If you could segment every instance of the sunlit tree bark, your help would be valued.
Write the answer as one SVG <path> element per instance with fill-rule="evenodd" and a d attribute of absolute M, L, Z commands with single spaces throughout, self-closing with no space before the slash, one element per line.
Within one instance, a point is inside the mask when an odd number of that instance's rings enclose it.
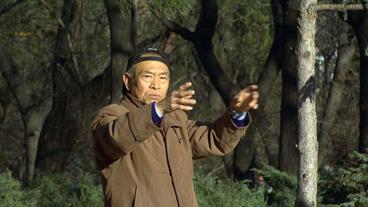
<path fill-rule="evenodd" d="M 297 54 L 298 58 L 297 67 L 298 103 L 298 130 L 299 134 L 298 151 L 299 161 L 297 183 L 297 192 L 295 206 L 298 207 L 312 207 L 317 206 L 317 184 L 318 154 L 317 131 L 316 99 L 315 72 L 315 44 L 316 22 L 317 15 L 315 11 L 309 9 L 309 5 L 317 3 L 317 0 L 302 0 L 298 7 L 299 11 L 298 24 L 298 45 Z"/>

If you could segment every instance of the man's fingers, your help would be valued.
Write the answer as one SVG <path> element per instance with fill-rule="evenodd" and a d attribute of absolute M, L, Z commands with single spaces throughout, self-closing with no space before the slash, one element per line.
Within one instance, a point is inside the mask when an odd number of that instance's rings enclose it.
<path fill-rule="evenodd" d="M 237 104 L 238 103 L 240 102 L 241 103 L 245 101 L 243 100 L 245 100 L 252 94 L 248 93 L 239 93 L 236 97 L 235 99 Z"/>
<path fill-rule="evenodd" d="M 174 90 L 176 91 L 173 91 L 171 95 L 172 95 L 173 98 L 184 98 L 188 99 L 193 98 L 191 97 L 195 94 L 194 90 L 190 90 L 186 91 Z"/>
<path fill-rule="evenodd" d="M 252 109 L 256 110 L 257 108 L 258 110 L 259 105 L 257 104 L 253 106 Z"/>
<path fill-rule="evenodd" d="M 252 99 L 258 99 L 259 97 L 259 92 L 257 91 L 253 92 L 251 94 Z"/>
<path fill-rule="evenodd" d="M 195 91 L 193 90 L 188 90 L 192 85 L 192 83 L 191 82 L 187 82 L 179 86 L 179 89 L 173 91 L 172 94 L 175 97 L 181 98 L 182 97 L 187 97 L 189 98 L 195 94 Z"/>
<path fill-rule="evenodd" d="M 188 88 L 192 86 L 192 83 L 190 82 L 186 82 L 179 87 L 179 89 L 175 90 L 171 93 L 171 103 L 170 105 L 172 110 L 182 110 L 187 111 L 192 110 L 194 105 L 196 104 L 196 100 L 194 99 L 192 99 L 192 97 L 195 93 L 195 91 L 193 90 L 188 90 Z"/>
<path fill-rule="evenodd" d="M 246 93 L 241 93 L 237 96 L 235 100 L 236 100 L 236 104 L 238 102 L 250 101 L 254 99 L 258 99 L 259 97 L 259 92 L 257 91 L 255 91 L 250 93 L 244 92 Z M 251 100 L 246 100 L 249 99 Z"/>
<path fill-rule="evenodd" d="M 258 90 L 258 86 L 256 85 L 250 85 L 244 89 L 246 93 L 247 92 L 252 92 Z"/>
<path fill-rule="evenodd" d="M 192 106 L 188 106 L 177 104 L 173 104 L 172 107 L 173 110 L 178 110 L 189 111 L 193 109 L 193 107 Z"/>
<path fill-rule="evenodd" d="M 180 84 L 179 90 L 182 90 L 183 91 L 192 86 L 192 83 L 191 82 L 187 82 L 185 83 L 181 85 Z"/>
<path fill-rule="evenodd" d="M 250 85 L 248 86 L 249 90 L 254 91 L 254 90 L 258 90 L 258 86 L 256 85 Z"/>
<path fill-rule="evenodd" d="M 182 98 L 180 98 L 176 100 L 177 104 L 182 105 L 194 105 L 196 104 L 196 100 L 194 99 Z"/>
<path fill-rule="evenodd" d="M 258 107 L 258 100 L 256 99 L 254 100 L 249 103 L 249 107 L 253 109 L 257 109 Z"/>
<path fill-rule="evenodd" d="M 179 105 L 179 109 L 185 111 L 189 111 L 193 109 L 193 107 L 191 106 Z"/>
<path fill-rule="evenodd" d="M 183 90 L 185 91 L 180 90 L 179 92 L 178 90 L 178 96 L 181 97 L 192 96 L 196 93 L 195 92 L 194 90 Z"/>

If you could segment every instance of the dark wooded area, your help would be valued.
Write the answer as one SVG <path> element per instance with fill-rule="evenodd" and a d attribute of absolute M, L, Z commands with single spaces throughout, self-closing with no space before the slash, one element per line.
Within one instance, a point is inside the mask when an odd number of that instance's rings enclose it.
<path fill-rule="evenodd" d="M 147 47 L 157 47 L 170 54 L 173 69 L 171 85 L 177 86 L 186 81 L 193 81 L 198 107 L 188 114 L 191 119 L 212 121 L 226 109 L 236 91 L 252 83 L 258 84 L 261 96 L 259 110 L 251 112 L 253 121 L 252 126 L 233 153 L 223 158 L 210 158 L 196 161 L 196 171 L 209 175 L 238 180 L 250 179 L 255 183 L 260 175 L 251 169 L 268 165 L 294 176 L 298 174 L 300 134 L 308 135 L 307 131 L 300 131 L 298 112 L 302 106 L 298 92 L 305 89 L 298 82 L 298 60 L 304 53 L 298 52 L 301 5 L 308 1 L 296 0 L 227 1 L 223 0 L 172 0 L 165 4 L 160 1 L 79 0 L 48 1 L 44 0 L 2 0 L 0 7 L 0 173 L 9 168 L 16 178 L 30 184 L 38 172 L 79 174 L 83 172 L 97 174 L 94 162 L 90 124 L 99 109 L 105 105 L 118 102 L 121 97 L 121 77 L 129 56 L 137 49 Z M 315 69 L 309 80 L 315 106 L 316 135 L 318 139 L 318 166 L 320 172 L 334 169 L 354 151 L 368 154 L 368 10 L 364 1 L 326 1 L 311 7 L 317 12 L 315 44 L 315 56 L 309 64 L 315 64 Z M 312 113 L 310 107 L 301 113 Z M 339 6 L 331 6 L 332 3 L 344 3 Z M 347 3 L 360 5 L 348 7 Z"/>

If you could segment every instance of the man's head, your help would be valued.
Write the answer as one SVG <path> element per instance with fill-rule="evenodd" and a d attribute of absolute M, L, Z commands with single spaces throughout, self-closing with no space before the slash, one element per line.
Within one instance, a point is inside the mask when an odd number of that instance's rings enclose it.
<path fill-rule="evenodd" d="M 131 95 L 135 97 L 139 100 L 145 103 L 158 102 L 165 98 L 169 87 L 170 76 L 169 65 L 167 57 L 156 49 L 145 49 L 132 56 L 129 60 L 126 73 L 122 77 L 123 82 L 126 89 Z"/>

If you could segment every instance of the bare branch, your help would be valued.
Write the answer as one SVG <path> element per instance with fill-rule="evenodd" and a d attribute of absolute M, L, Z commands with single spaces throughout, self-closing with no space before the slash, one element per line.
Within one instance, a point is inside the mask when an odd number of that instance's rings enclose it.
<path fill-rule="evenodd" d="M 80 86 L 83 82 L 82 74 L 81 76 L 80 71 L 78 60 L 75 54 L 76 53 L 74 47 L 71 34 L 70 31 L 67 31 L 67 38 L 68 46 L 70 50 L 72 56 L 72 60 L 77 76 L 77 80 Z M 53 15 L 62 29 L 66 29 L 66 26 L 62 19 L 59 17 L 57 15 L 51 8 L 44 0 L 39 0 L 44 7 L 49 11 L 51 15 Z"/>
<path fill-rule="evenodd" d="M 216 29 L 217 22 L 218 16 L 218 6 L 216 2 L 216 1 L 201 0 L 201 7 L 202 7 L 199 20 L 197 24 L 195 33 L 199 35 L 203 40 L 211 41 Z"/>
<path fill-rule="evenodd" d="M 156 42 L 160 40 L 163 40 L 165 37 L 165 33 L 167 32 L 163 33 L 157 35 L 150 38 L 145 39 L 138 43 L 137 48 L 143 48 L 151 45 Z"/>
<path fill-rule="evenodd" d="M 0 71 L 16 100 L 21 115 L 25 130 L 24 136 L 26 143 L 25 142 L 26 150 L 26 161 L 27 173 L 26 178 L 28 183 L 32 181 L 34 175 L 35 163 L 38 148 L 37 148 L 40 135 L 42 127 L 51 109 L 52 104 L 52 100 L 51 95 L 48 94 L 44 97 L 40 98 L 40 102 L 38 103 L 34 100 L 36 99 L 33 91 L 30 85 L 27 81 L 23 80 L 21 75 L 17 69 L 13 60 L 11 56 L 7 50 L 0 44 Z"/>
<path fill-rule="evenodd" d="M 54 17 L 57 21 L 60 26 L 61 26 L 64 30 L 66 26 L 65 25 L 62 19 L 57 16 L 57 15 L 44 0 L 39 0 L 44 7 L 50 12 L 50 14 L 54 16 Z"/>
<path fill-rule="evenodd" d="M 171 31 L 178 34 L 187 40 L 193 43 L 197 52 L 197 54 L 212 83 L 216 89 L 220 94 L 225 104 L 228 105 L 231 101 L 233 96 L 240 88 L 237 84 L 233 83 L 225 73 L 215 54 L 213 49 L 212 40 L 216 27 L 218 16 L 218 7 L 216 1 L 201 0 L 201 5 L 202 7 L 200 17 L 196 27 L 196 31 L 194 33 L 188 29 L 183 27 L 176 23 L 169 20 L 165 17 L 160 14 L 160 12 L 154 10 L 152 5 L 150 8 L 152 13 L 156 16 L 156 18 L 160 21 Z"/>
<path fill-rule="evenodd" d="M 23 80 L 19 71 L 16 67 L 14 62 L 7 49 L 0 45 L 0 67 L 1 73 L 6 81 L 6 82 L 15 98 L 17 102 L 19 109 L 20 113 L 23 115 L 27 114 L 30 109 L 34 106 L 34 100 L 32 99 L 33 95 L 32 96 L 33 92 L 31 88 L 27 83 L 27 82 Z"/>
<path fill-rule="evenodd" d="M 151 8 L 150 10 L 153 15 L 166 26 L 169 30 L 178 34 L 188 41 L 193 41 L 194 39 L 194 33 L 188 29 L 176 23 L 171 21 L 165 17 L 159 12 L 155 10 Z"/>
<path fill-rule="evenodd" d="M 338 11 L 355 10 L 364 10 L 368 8 L 368 4 L 314 4 L 310 6 L 309 9 L 311 9 L 315 11 L 329 10 Z"/>
<path fill-rule="evenodd" d="M 201 12 L 199 20 L 197 24 L 193 43 L 196 49 L 199 58 L 212 83 L 216 89 L 220 94 L 225 104 L 229 105 L 233 97 L 238 90 L 240 90 L 240 86 L 237 84 L 232 82 L 222 67 L 215 54 L 212 43 L 213 36 L 215 31 L 218 17 L 218 10 L 217 1 L 201 0 Z"/>
<path fill-rule="evenodd" d="M 25 1 L 23 0 L 18 0 L 10 4 L 0 8 L 0 17 L 11 10 L 12 9 L 19 4 Z"/>

